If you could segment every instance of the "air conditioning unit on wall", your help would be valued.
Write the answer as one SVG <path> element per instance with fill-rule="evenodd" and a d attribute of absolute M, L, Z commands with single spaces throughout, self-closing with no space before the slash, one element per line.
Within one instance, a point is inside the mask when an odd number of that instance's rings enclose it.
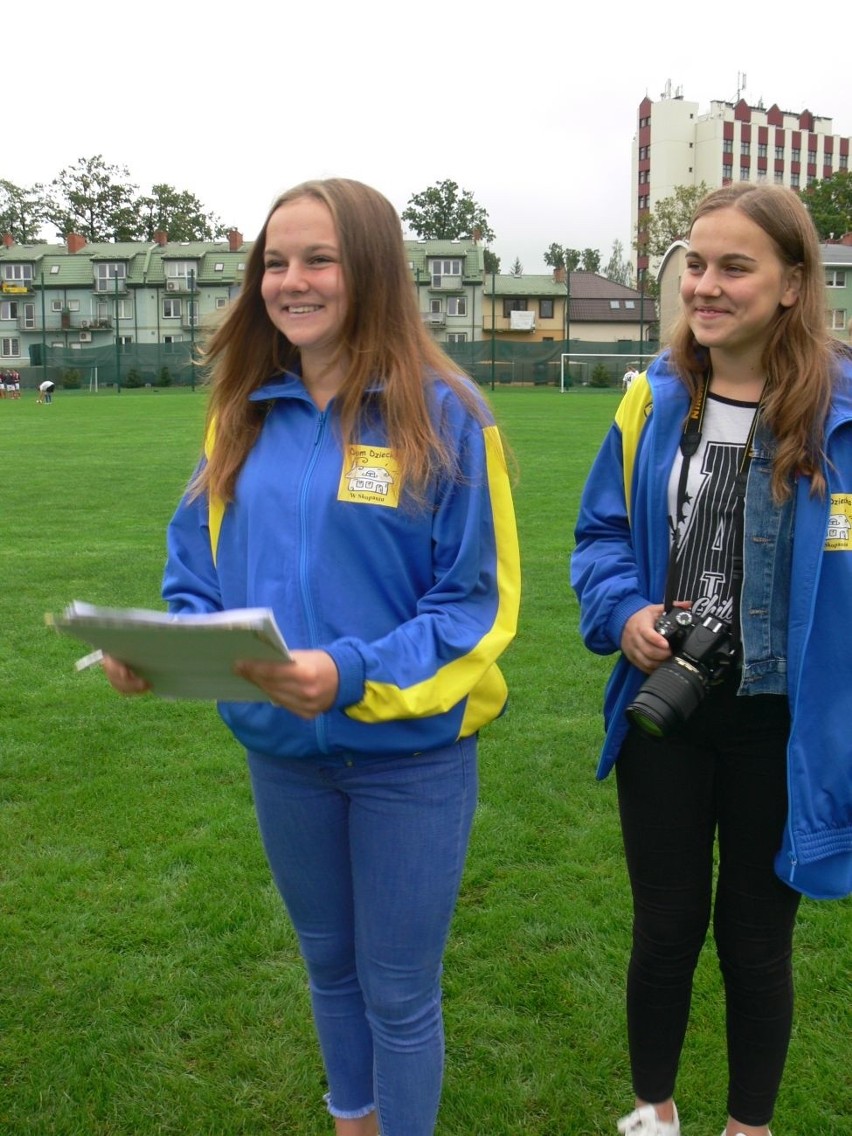
<path fill-rule="evenodd" d="M 79 337 L 80 342 L 92 342 L 92 333 L 88 331 L 81 331 Z"/>
<path fill-rule="evenodd" d="M 167 280 L 166 285 L 166 291 L 179 291 L 181 287 L 181 282 L 177 280 Z"/>
<path fill-rule="evenodd" d="M 80 324 L 81 328 L 85 329 L 91 326 L 91 321 L 87 319 L 81 319 Z"/>

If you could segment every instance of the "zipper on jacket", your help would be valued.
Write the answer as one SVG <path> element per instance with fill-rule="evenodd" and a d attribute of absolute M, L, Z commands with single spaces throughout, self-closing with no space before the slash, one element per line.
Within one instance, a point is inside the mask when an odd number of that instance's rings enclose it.
<path fill-rule="evenodd" d="M 310 489 L 313 476 L 320 459 L 321 448 L 326 433 L 329 410 L 318 412 L 313 449 L 301 484 L 299 502 L 299 583 L 305 609 L 311 647 L 316 648 L 318 641 L 318 624 L 310 590 L 308 543 L 308 520 L 310 500 Z M 324 754 L 328 752 L 327 730 L 324 717 L 321 715 L 313 721 L 318 752 Z"/>

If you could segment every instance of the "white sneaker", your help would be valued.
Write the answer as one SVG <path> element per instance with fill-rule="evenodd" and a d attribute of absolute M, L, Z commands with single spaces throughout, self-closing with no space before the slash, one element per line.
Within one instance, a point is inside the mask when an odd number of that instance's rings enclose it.
<path fill-rule="evenodd" d="M 641 1106 L 617 1122 L 618 1131 L 624 1136 L 680 1136 L 680 1129 L 677 1109 L 674 1107 L 674 1122 L 665 1122 L 659 1119 L 654 1106 L 649 1104 Z"/>

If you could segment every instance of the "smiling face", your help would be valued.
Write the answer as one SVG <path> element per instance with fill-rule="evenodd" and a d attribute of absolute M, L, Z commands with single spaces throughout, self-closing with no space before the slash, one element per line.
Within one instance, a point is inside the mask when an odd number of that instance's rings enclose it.
<path fill-rule="evenodd" d="M 731 207 L 706 213 L 695 221 L 690 234 L 685 270 L 681 282 L 681 297 L 689 325 L 698 343 L 714 352 L 758 363 L 781 308 L 790 307 L 797 301 L 802 271 L 784 264 L 767 233 L 741 210 Z"/>
<path fill-rule="evenodd" d="M 299 350 L 305 372 L 326 367 L 337 349 L 348 308 L 347 292 L 341 264 L 339 242 L 332 216 L 327 206 L 313 197 L 301 197 L 280 206 L 272 215 L 267 223 L 261 293 L 270 321 Z"/>

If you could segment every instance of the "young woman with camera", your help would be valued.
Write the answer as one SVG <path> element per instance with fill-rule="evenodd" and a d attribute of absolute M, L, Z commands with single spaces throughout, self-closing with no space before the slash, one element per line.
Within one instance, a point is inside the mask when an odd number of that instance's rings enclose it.
<path fill-rule="evenodd" d="M 825 329 L 824 273 L 816 234 L 805 207 L 793 192 L 775 186 L 735 185 L 711 192 L 693 217 L 681 286 L 682 313 L 669 347 L 627 391 L 587 481 L 577 526 L 571 578 L 581 603 L 581 630 L 588 648 L 602 654 L 620 651 L 605 697 L 606 736 L 597 776 L 614 769 L 634 910 L 633 944 L 627 979 L 627 1019 L 635 1109 L 617 1124 L 624 1136 L 680 1136 L 673 1092 L 689 1014 L 694 970 L 711 920 L 725 988 L 729 1079 L 725 1136 L 767 1136 L 787 1054 L 793 1011 L 792 940 L 799 897 L 835 898 L 852 892 L 852 749 L 847 712 L 852 662 L 839 613 L 852 612 L 852 361 Z M 696 631 L 711 624 L 732 658 L 719 662 Z"/>

